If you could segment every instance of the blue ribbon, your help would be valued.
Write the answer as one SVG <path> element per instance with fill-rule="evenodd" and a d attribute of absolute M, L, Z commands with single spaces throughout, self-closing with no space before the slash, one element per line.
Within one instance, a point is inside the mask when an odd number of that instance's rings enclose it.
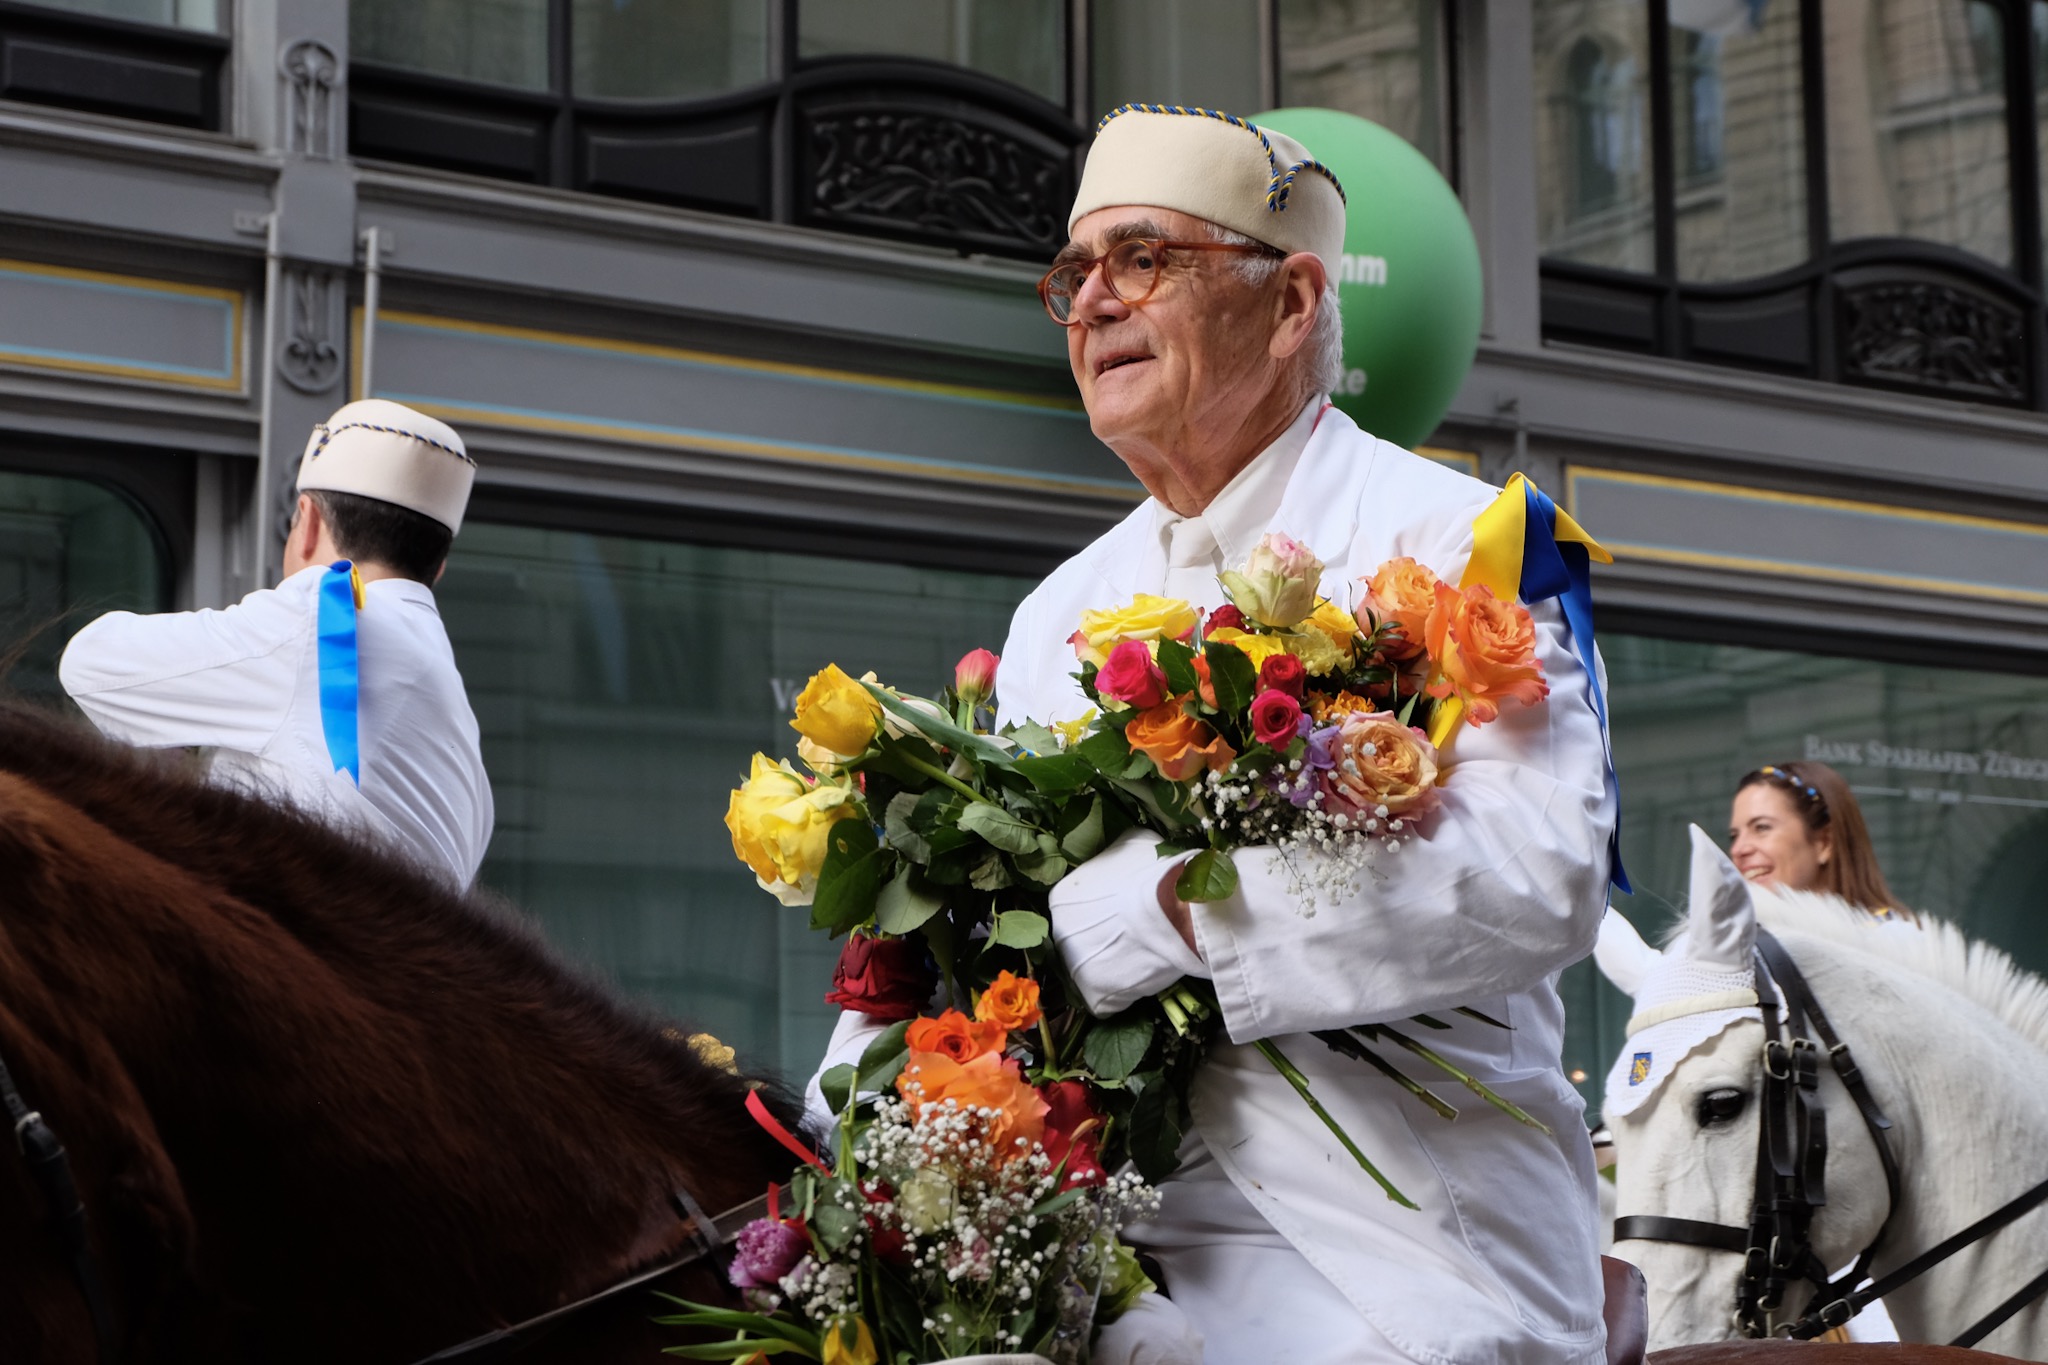
<path fill-rule="evenodd" d="M 1557 597 L 1572 636 L 1574 647 L 1586 669 L 1601 727 L 1607 729 L 1608 713 L 1596 660 L 1589 552 L 1584 545 L 1573 541 L 1559 542 L 1555 537 L 1556 506 L 1550 498 L 1525 479 L 1526 512 L 1519 592 L 1525 604 Z M 1620 813 L 1618 778 L 1609 756 L 1606 775 L 1615 792 L 1617 804 L 1615 828 L 1610 840 L 1611 882 L 1625 894 L 1633 890 L 1621 861 L 1618 840 Z"/>
<path fill-rule="evenodd" d="M 357 639 L 357 611 L 351 561 L 343 560 L 332 564 L 319 583 L 316 637 L 320 710 L 324 737 L 335 770 L 345 772 L 360 786 L 358 731 L 359 674 Z"/>

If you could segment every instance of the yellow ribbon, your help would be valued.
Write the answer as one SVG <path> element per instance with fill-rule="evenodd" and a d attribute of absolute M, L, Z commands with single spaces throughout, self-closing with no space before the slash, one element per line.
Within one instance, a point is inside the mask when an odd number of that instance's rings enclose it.
<path fill-rule="evenodd" d="M 1461 589 L 1483 584 L 1504 601 L 1520 599 L 1526 539 L 1529 493 L 1536 486 L 1521 473 L 1514 473 L 1503 490 L 1473 522 L 1473 549 L 1460 581 Z M 1554 540 L 1582 544 L 1593 561 L 1610 565 L 1614 559 L 1560 506 L 1556 506 L 1551 534 Z M 1453 735 L 1466 709 L 1462 698 L 1454 694 L 1436 705 L 1428 737 L 1441 750 Z"/>

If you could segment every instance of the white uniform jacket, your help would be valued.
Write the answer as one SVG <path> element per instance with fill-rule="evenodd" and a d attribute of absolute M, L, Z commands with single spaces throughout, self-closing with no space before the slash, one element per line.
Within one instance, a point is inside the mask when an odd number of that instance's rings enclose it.
<path fill-rule="evenodd" d="M 96 619 L 71 639 L 60 664 L 60 681 L 101 732 L 141 747 L 212 747 L 211 776 L 222 784 L 282 797 L 319 818 L 376 830 L 428 869 L 465 888 L 473 882 L 493 828 L 494 803 L 480 754 L 479 731 L 430 587 L 396 577 L 368 582 L 358 619 L 360 791 L 329 757 L 320 714 L 316 636 L 318 586 L 326 568 L 315 565 L 226 609 L 152 615 L 113 612 Z"/>
<path fill-rule="evenodd" d="M 1600 1362 L 1603 1353 L 1594 1169 L 1579 1097 L 1561 1073 L 1562 1010 L 1556 974 L 1591 951 L 1603 911 L 1615 804 L 1589 683 L 1554 601 L 1534 608 L 1549 699 L 1532 708 L 1509 702 L 1492 725 L 1462 728 L 1447 747 L 1440 809 L 1401 851 L 1382 853 L 1352 899 L 1305 912 L 1271 849 L 1239 851 L 1240 889 L 1230 900 L 1194 908 L 1197 938 L 1234 1042 L 1217 1046 L 1196 1082 L 1194 1128 L 1242 1194 L 1403 1354 L 1443 1365 Z M 1308 441 L 1272 523 L 1325 560 L 1324 595 L 1350 607 L 1362 596 L 1357 581 L 1389 558 L 1408 554 L 1455 584 L 1470 554 L 1472 522 L 1496 490 L 1373 437 L 1331 408 Z M 1086 712 L 1069 638 L 1084 610 L 1116 607 L 1163 584 L 1155 505 L 1150 502 L 1056 571 L 1019 607 L 1001 662 L 1002 719 L 1065 720 Z M 1054 932 L 1080 986 L 1098 1008 L 1114 1008 L 1167 985 L 1196 963 L 1164 923 L 1147 884 L 1136 905 L 1054 917 Z M 1404 1026 L 1550 1126 L 1549 1134 L 1521 1125 L 1409 1055 L 1391 1058 L 1461 1112 L 1444 1122 L 1362 1064 L 1331 1052 L 1307 1032 L 1402 1018 L 1433 1011 L 1451 1030 Z M 1420 1212 L 1389 1203 L 1250 1042 L 1270 1038 L 1308 1076 L 1319 1099 Z M 1512 1026 L 1506 1032 L 1449 1012 L 1464 1004 Z"/>

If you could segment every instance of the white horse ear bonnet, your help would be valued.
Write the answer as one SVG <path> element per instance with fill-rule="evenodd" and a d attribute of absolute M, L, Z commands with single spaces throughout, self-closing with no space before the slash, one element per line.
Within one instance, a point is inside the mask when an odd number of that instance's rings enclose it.
<path fill-rule="evenodd" d="M 1691 827 L 1692 853 L 1687 933 L 1662 955 L 1641 942 L 1624 920 L 1610 910 L 1597 954 L 1604 972 L 1634 998 L 1634 1013 L 1626 1025 L 1627 1041 L 1607 1080 L 1602 1116 L 1610 1120 L 1629 1114 L 1655 1093 L 1681 1061 L 1740 1019 L 1760 1017 L 1753 959 L 1756 923 L 1748 884 L 1710 837 L 1696 825 Z"/>

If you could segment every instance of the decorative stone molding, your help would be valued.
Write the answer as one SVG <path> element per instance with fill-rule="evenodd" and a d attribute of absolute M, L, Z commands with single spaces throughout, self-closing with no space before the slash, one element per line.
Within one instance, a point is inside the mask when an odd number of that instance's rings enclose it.
<path fill-rule="evenodd" d="M 1891 385 L 1905 385 L 1966 396 L 2024 403 L 2029 395 L 2025 324 L 2019 310 L 1982 295 L 1947 285 L 1921 281 L 1873 284 L 1841 293 L 1841 360 L 1844 377 Z"/>
<path fill-rule="evenodd" d="M 310 395 L 325 392 L 334 386 L 342 372 L 345 293 L 344 280 L 339 272 L 289 264 L 282 271 L 283 316 L 277 362 L 279 372 L 292 387 Z"/>
<path fill-rule="evenodd" d="M 337 112 L 340 108 L 341 60 L 331 48 L 315 40 L 299 40 L 284 48 L 280 58 L 284 104 L 283 137 L 285 153 L 323 161 L 337 160 L 342 154 L 342 121 Z"/>
<path fill-rule="evenodd" d="M 821 112 L 810 121 L 812 166 L 811 215 L 817 222 L 893 227 L 919 233 L 999 241 L 1050 252 L 1063 241 L 1063 216 L 1072 192 L 1068 159 L 995 128 L 935 112 Z"/>

